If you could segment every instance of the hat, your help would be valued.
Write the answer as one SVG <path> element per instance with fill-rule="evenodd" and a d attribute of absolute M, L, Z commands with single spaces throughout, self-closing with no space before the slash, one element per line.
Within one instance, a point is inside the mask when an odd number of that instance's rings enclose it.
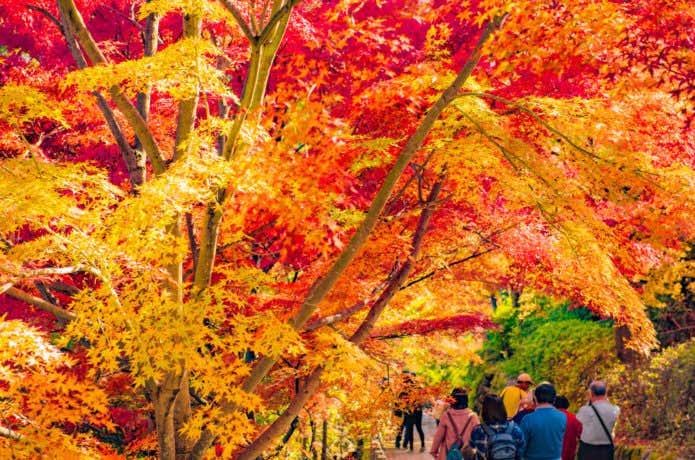
<path fill-rule="evenodd" d="M 521 373 L 517 378 L 517 383 L 529 383 L 532 385 L 534 385 L 534 383 L 529 374 L 525 373 Z"/>

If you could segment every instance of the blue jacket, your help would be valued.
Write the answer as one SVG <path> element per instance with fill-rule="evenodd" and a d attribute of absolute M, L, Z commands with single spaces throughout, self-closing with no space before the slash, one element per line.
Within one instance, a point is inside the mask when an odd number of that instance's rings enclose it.
<path fill-rule="evenodd" d="M 525 460 L 561 460 L 563 438 L 566 426 L 566 415 L 553 407 L 537 407 L 534 411 L 523 418 L 520 425 L 526 440 L 526 448 L 524 456 Z"/>

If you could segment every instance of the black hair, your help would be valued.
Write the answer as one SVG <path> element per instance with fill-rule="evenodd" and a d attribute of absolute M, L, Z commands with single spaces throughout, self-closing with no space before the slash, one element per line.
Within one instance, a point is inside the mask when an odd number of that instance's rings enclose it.
<path fill-rule="evenodd" d="M 537 386 L 534 393 L 536 400 L 539 404 L 548 403 L 553 404 L 555 400 L 556 396 L 556 391 L 553 385 L 549 383 L 544 383 Z"/>
<path fill-rule="evenodd" d="M 567 398 L 563 395 L 557 395 L 555 399 L 554 406 L 559 409 L 568 409 L 570 405 L 570 404 Z"/>
<path fill-rule="evenodd" d="M 507 413 L 501 398 L 495 394 L 487 394 L 484 399 L 482 405 L 481 415 L 484 423 L 488 425 L 505 423 L 507 420 Z"/>
<path fill-rule="evenodd" d="M 452 404 L 452 408 L 457 409 L 463 409 L 468 407 L 468 391 L 464 388 L 459 387 L 453 389 L 451 394 L 452 398 L 456 401 Z"/>

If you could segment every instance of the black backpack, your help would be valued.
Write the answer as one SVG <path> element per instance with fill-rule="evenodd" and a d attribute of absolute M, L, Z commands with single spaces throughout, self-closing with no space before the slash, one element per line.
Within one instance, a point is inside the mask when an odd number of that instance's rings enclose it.
<path fill-rule="evenodd" d="M 486 460 L 515 460 L 517 453 L 517 445 L 513 437 L 512 432 L 515 423 L 510 421 L 504 430 L 500 431 L 496 431 L 487 425 L 483 424 L 481 426 L 487 437 L 487 447 Z"/>

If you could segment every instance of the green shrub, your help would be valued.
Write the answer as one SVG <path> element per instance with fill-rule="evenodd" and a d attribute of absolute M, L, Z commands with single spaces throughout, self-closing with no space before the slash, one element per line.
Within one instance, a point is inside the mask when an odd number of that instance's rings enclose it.
<path fill-rule="evenodd" d="M 627 369 L 618 365 L 609 377 L 609 384 L 613 390 L 610 398 L 621 407 L 621 414 L 617 428 L 619 436 L 634 440 L 653 440 L 687 458 L 695 458 L 695 382 L 695 339 L 666 349 L 646 363 L 634 369 Z"/>
<path fill-rule="evenodd" d="M 602 377 L 616 362 L 613 346 L 612 328 L 604 324 L 576 319 L 562 319 L 541 324 L 528 334 L 519 335 L 510 341 L 515 352 L 512 357 L 503 363 L 502 367 L 506 374 L 512 376 L 521 371 L 529 373 L 536 381 L 548 380 L 554 384 L 559 394 L 564 394 L 572 403 L 573 411 L 587 399 L 587 383 L 596 378 Z"/>

